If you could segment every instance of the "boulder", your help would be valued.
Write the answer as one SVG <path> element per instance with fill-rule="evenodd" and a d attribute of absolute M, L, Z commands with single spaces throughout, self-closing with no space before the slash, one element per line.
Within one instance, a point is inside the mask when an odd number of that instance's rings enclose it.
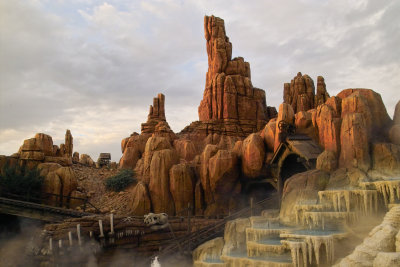
<path fill-rule="evenodd" d="M 385 139 L 385 134 L 382 134 L 382 130 L 387 130 L 391 123 L 391 120 L 383 103 L 381 96 L 377 93 L 370 89 L 347 89 L 340 92 L 337 96 L 342 99 L 342 113 L 341 115 L 343 119 L 347 114 L 352 113 L 362 113 L 371 138 L 381 141 Z"/>
<path fill-rule="evenodd" d="M 175 151 L 171 149 L 164 149 L 160 150 L 154 151 L 151 161 L 149 171 L 150 175 L 149 184 L 149 189 L 152 206 L 154 213 L 161 213 L 163 212 L 173 216 L 175 210 L 174 203 L 170 192 L 169 177 L 169 171 L 172 166 L 177 163 L 178 159 Z"/>
<path fill-rule="evenodd" d="M 400 146 L 395 144 L 387 143 L 374 143 L 372 146 L 372 168 L 377 171 L 387 176 L 391 177 L 400 176 Z"/>
<path fill-rule="evenodd" d="M 90 167 L 95 167 L 95 162 L 91 159 L 90 155 L 86 154 L 81 154 L 80 157 L 79 163 Z"/>
<path fill-rule="evenodd" d="M 177 152 L 180 158 L 183 159 L 188 162 L 194 159 L 194 157 L 198 154 L 194 143 L 190 140 L 182 139 L 184 140 L 178 139 L 176 140 L 175 140 L 173 145 Z"/>
<path fill-rule="evenodd" d="M 337 156 L 335 152 L 334 151 L 326 150 L 324 152 L 320 154 L 317 158 L 316 167 L 316 169 L 321 170 L 327 172 L 331 172 L 337 169 L 338 162 L 337 161 Z"/>
<path fill-rule="evenodd" d="M 253 178 L 258 177 L 262 174 L 263 162 L 264 164 L 265 151 L 263 139 L 257 134 L 251 134 L 243 141 L 242 150 L 241 157 L 242 155 L 242 169 L 243 173 L 246 177 Z"/>
<path fill-rule="evenodd" d="M 70 195 L 72 191 L 76 190 L 77 186 L 78 186 L 77 179 L 74 172 L 71 167 L 60 167 L 62 168 L 58 168 L 55 172 L 59 177 L 62 185 L 62 189 L 60 194 L 62 193 L 63 196 L 68 196 Z"/>
<path fill-rule="evenodd" d="M 210 183 L 209 176 L 209 159 L 217 153 L 218 149 L 219 148 L 215 145 L 206 145 L 200 157 L 200 179 L 204 193 L 205 201 L 208 205 L 214 202 Z"/>
<path fill-rule="evenodd" d="M 369 150 L 369 138 L 368 129 L 363 114 L 359 113 L 347 113 L 343 118 L 341 126 L 341 145 L 339 163 L 339 167 L 343 167 L 350 168 L 355 167 L 360 169 L 366 172 L 370 167 L 371 160 Z"/>
<path fill-rule="evenodd" d="M 133 197 L 130 204 L 129 203 L 131 213 L 136 216 L 142 216 L 151 212 L 151 202 L 147 186 L 142 182 L 138 182 L 138 183 L 135 187 L 132 193 Z"/>
<path fill-rule="evenodd" d="M 340 168 L 330 174 L 330 177 L 329 182 L 326 188 L 326 190 L 333 190 L 346 188 L 351 187 L 356 188 L 354 187 L 359 187 L 360 183 L 360 182 L 364 182 L 368 181 L 368 177 L 366 173 L 363 171 L 357 168 L 352 168 L 348 169 L 344 168 Z"/>
<path fill-rule="evenodd" d="M 204 205 L 204 191 L 200 179 L 196 184 L 194 194 L 195 213 L 195 215 L 203 215 L 205 203 Z"/>
<path fill-rule="evenodd" d="M 263 138 L 267 148 L 270 151 L 274 151 L 275 132 L 276 130 L 276 119 L 271 119 L 265 126 L 261 133 L 261 137 Z"/>
<path fill-rule="evenodd" d="M 280 215 L 280 219 L 283 223 L 292 224 L 296 223 L 296 215 L 294 207 L 298 203 L 302 201 L 317 201 L 318 197 L 318 191 L 324 190 L 329 180 L 329 174 L 323 171 L 319 170 L 313 170 L 305 172 L 296 174 L 291 177 L 285 181 L 282 196 Z"/>
<path fill-rule="evenodd" d="M 36 145 L 40 150 L 42 152 L 46 155 L 44 156 L 53 156 L 53 141 L 51 136 L 41 133 L 37 133 L 35 136 Z"/>
<path fill-rule="evenodd" d="M 209 163 L 208 169 L 209 173 L 209 181 L 211 190 L 214 196 L 214 200 L 218 202 L 218 200 L 225 200 L 227 196 L 231 193 L 235 186 L 237 182 L 238 176 L 237 162 L 237 158 L 236 154 L 231 151 L 225 150 L 219 150 L 216 154 L 210 158 Z"/>
<path fill-rule="evenodd" d="M 312 114 L 306 111 L 301 111 L 295 114 L 295 123 L 296 129 L 303 129 L 307 128 L 312 125 Z"/>
<path fill-rule="evenodd" d="M 170 172 L 170 191 L 172 195 L 175 207 L 176 215 L 185 215 L 188 213 L 182 213 L 189 207 L 194 208 L 194 193 L 195 181 L 193 172 L 188 164 L 178 164 L 171 167 Z"/>
<path fill-rule="evenodd" d="M 166 137 L 152 137 L 148 139 L 146 143 L 145 148 L 143 159 L 143 181 L 147 184 L 149 183 L 150 167 L 153 155 L 156 151 L 167 149 L 171 149 L 172 148 L 171 144 Z"/>
<path fill-rule="evenodd" d="M 336 117 L 336 113 L 328 104 L 323 104 L 317 107 L 316 116 L 316 126 L 318 130 L 319 142 L 322 147 L 326 150 L 330 150 L 339 155 L 340 149 L 340 137 L 341 119 Z"/>
<path fill-rule="evenodd" d="M 74 152 L 72 157 L 72 161 L 74 164 L 79 163 L 79 152 Z"/>
<path fill-rule="evenodd" d="M 373 267 L 385 267 L 400 266 L 400 252 L 379 252 L 373 262 Z"/>
<path fill-rule="evenodd" d="M 146 144 L 148 139 L 149 139 L 150 135 L 142 134 L 143 135 L 133 134 L 131 137 L 123 139 L 121 143 L 121 147 L 123 150 L 123 154 L 119 162 L 119 167 L 125 169 L 134 169 L 138 160 L 142 157 L 145 151 Z"/>
<path fill-rule="evenodd" d="M 251 227 L 251 222 L 249 218 L 240 218 L 234 220 L 228 221 L 225 226 L 224 237 L 225 244 L 223 248 L 222 255 L 228 255 L 232 253 L 232 252 L 246 250 L 246 229 Z"/>
<path fill-rule="evenodd" d="M 282 103 L 279 107 L 278 118 L 277 116 L 276 124 L 275 137 L 274 146 L 274 150 L 275 152 L 280 143 L 279 137 L 281 132 L 279 129 L 278 125 L 280 121 L 284 121 L 290 124 L 293 124 L 294 122 L 294 118 L 295 118 L 293 109 L 291 105 L 286 103 Z"/>

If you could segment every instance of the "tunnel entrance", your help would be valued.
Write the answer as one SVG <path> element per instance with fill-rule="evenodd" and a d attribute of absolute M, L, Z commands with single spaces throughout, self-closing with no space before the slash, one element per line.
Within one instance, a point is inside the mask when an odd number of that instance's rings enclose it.
<path fill-rule="evenodd" d="M 306 167 L 303 163 L 304 160 L 298 155 L 296 154 L 290 154 L 290 155 L 286 157 L 282 164 L 280 171 L 280 176 L 282 183 L 283 186 L 285 182 L 288 178 L 289 178 L 295 174 L 307 171 Z"/>

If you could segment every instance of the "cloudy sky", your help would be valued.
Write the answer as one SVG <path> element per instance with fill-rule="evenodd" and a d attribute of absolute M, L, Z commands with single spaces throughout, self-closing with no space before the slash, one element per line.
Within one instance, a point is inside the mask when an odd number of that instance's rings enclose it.
<path fill-rule="evenodd" d="M 148 109 L 153 97 L 160 92 L 166 94 L 166 117 L 175 133 L 198 118 L 197 111 L 204 88 L 207 59 L 203 29 L 203 16 L 213 14 L 224 19 L 228 35 L 233 45 L 233 56 L 243 56 L 251 65 L 253 85 L 266 91 L 268 105 L 277 106 L 282 102 L 283 83 L 288 82 L 300 71 L 308 74 L 315 80 L 318 75 L 324 76 L 329 94 L 334 95 L 344 89 L 354 87 L 372 88 L 381 94 L 391 117 L 399 99 L 400 77 L 400 1 L 336 0 L 302 0 L 294 1 L 256 0 L 250 1 L 176 0 L 109 0 L 105 1 L 85 0 L 0 0 L 0 154 L 8 155 L 16 152 L 23 141 L 38 132 L 50 133 L 55 144 L 63 142 L 65 130 L 70 129 L 74 138 L 74 150 L 89 154 L 96 160 L 100 152 L 112 152 L 112 160 L 118 161 L 121 155 L 120 140 L 135 131 L 140 133 L 140 124 L 146 121 Z"/>

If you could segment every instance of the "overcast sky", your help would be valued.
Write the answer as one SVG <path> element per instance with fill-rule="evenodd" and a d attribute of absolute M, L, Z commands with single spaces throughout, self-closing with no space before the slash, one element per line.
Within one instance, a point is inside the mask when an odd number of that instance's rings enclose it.
<path fill-rule="evenodd" d="M 400 1 L 330 0 L 277 1 L 273 0 L 236 1 L 162 0 L 125 1 L 113 0 L 104 1 L 86 0 L 0 0 L 0 154 L 9 155 L 17 151 L 24 139 L 33 137 L 35 133 L 42 132 L 51 135 L 55 144 L 63 142 L 66 129 L 70 129 L 74 138 L 74 151 L 90 154 L 95 161 L 100 152 L 112 152 L 112 161 L 118 161 L 121 156 L 120 141 L 135 131 L 140 133 L 140 124 L 147 119 L 148 108 L 156 94 L 162 91 L 166 96 L 166 118 L 174 131 L 178 132 L 191 122 L 198 119 L 197 109 L 203 94 L 207 64 L 203 24 L 204 15 L 214 15 L 224 19 L 227 33 L 233 45 L 233 56 L 241 56 L 250 63 L 253 86 L 266 90 L 267 105 L 278 106 L 282 101 L 283 83 L 288 82 L 300 71 L 311 76 L 315 82 L 318 75 L 324 76 L 329 94 L 335 95 L 343 89 L 359 87 L 373 89 L 380 93 L 391 117 L 400 94 Z"/>

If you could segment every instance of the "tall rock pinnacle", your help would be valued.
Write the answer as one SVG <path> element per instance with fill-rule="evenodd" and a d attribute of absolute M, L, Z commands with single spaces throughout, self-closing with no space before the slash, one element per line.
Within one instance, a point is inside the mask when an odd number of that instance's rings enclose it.
<path fill-rule="evenodd" d="M 223 20 L 217 17 L 211 16 L 205 16 L 204 25 L 208 59 L 208 70 L 206 76 L 206 84 L 203 98 L 198 109 L 200 122 L 220 121 L 229 128 L 233 125 L 239 126 L 245 135 L 260 130 L 275 113 L 273 109 L 266 106 L 265 94 L 264 90 L 253 87 L 250 78 L 250 65 L 241 57 L 231 59 L 232 55 L 232 46 L 226 34 Z"/>

